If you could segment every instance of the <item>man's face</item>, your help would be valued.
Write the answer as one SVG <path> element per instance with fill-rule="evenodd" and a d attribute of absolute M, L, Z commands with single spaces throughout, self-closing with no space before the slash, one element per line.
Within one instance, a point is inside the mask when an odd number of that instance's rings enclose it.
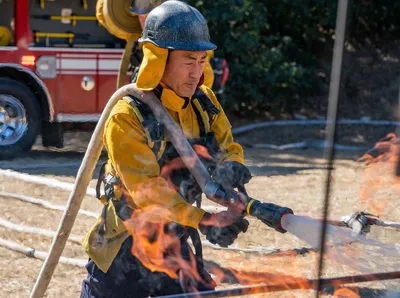
<path fill-rule="evenodd" d="M 176 94 L 182 97 L 190 97 L 194 94 L 203 73 L 207 54 L 206 51 L 188 51 L 174 50 L 169 53 L 167 64 L 162 78 L 162 82 L 171 89 L 175 91 Z"/>

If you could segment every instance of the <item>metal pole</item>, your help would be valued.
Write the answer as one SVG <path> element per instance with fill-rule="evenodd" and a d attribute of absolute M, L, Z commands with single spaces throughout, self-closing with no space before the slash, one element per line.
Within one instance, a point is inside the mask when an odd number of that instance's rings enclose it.
<path fill-rule="evenodd" d="M 339 0 L 338 5 L 334 45 L 329 93 L 328 110 L 328 120 L 326 128 L 326 135 L 325 140 L 327 145 L 324 154 L 328 165 L 326 180 L 325 195 L 323 209 L 323 217 L 320 247 L 320 253 L 318 262 L 317 275 L 318 279 L 316 297 L 318 298 L 322 285 L 321 276 L 323 272 L 323 259 L 325 248 L 324 248 L 326 239 L 327 221 L 329 206 L 329 200 L 331 187 L 332 171 L 334 156 L 334 148 L 337 120 L 337 114 L 342 67 L 344 45 L 345 39 L 348 8 L 348 0 Z"/>
<path fill-rule="evenodd" d="M 400 177 L 400 150 L 398 150 L 397 157 L 397 163 L 395 175 L 398 177 Z M 395 118 L 396 120 L 400 119 L 400 85 L 399 83 L 399 87 L 398 102 L 397 113 L 395 114 Z M 400 136 L 400 128 L 396 128 L 395 130 L 395 134 L 397 137 L 398 139 Z M 400 84 L 400 79 L 399 82 Z"/>
<path fill-rule="evenodd" d="M 92 136 L 83 160 L 78 172 L 75 183 L 59 225 L 56 236 L 54 238 L 48 255 L 43 265 L 29 298 L 40 298 L 44 296 L 60 257 L 64 249 L 77 215 L 91 179 L 103 146 L 102 138 L 104 130 L 104 125 L 114 105 L 123 97 L 129 94 L 133 94 L 139 98 L 141 98 L 143 94 L 136 89 L 132 88 L 132 85 L 127 85 L 114 93 L 107 104 L 103 112 Z"/>
<path fill-rule="evenodd" d="M 396 120 L 400 119 L 400 77 L 399 79 L 399 84 L 398 99 L 398 103 L 397 110 L 394 116 L 395 121 Z M 396 128 L 395 132 L 396 136 L 400 137 L 399 136 L 399 131 L 400 129 L 398 128 Z M 400 176 L 400 174 L 398 171 L 397 176 Z M 400 160 L 399 161 L 400 163 Z"/>
<path fill-rule="evenodd" d="M 396 279 L 400 279 L 400 271 L 395 272 L 381 273 L 350 276 L 339 277 L 316 280 L 302 280 L 290 282 L 268 285 L 262 285 L 238 288 L 229 289 L 217 291 L 210 291 L 194 293 L 189 293 L 163 296 L 159 298 L 171 298 L 214 297 L 229 297 L 247 295 L 252 295 L 264 293 L 277 292 L 289 290 L 307 290 L 315 288 L 317 284 L 321 284 L 321 287 L 326 287 L 331 286 L 335 287 L 346 284 L 352 284 L 356 283 L 378 281 Z"/>

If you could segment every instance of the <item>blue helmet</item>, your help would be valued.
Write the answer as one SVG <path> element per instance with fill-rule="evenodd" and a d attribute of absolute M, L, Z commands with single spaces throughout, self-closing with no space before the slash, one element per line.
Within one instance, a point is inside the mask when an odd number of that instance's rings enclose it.
<path fill-rule="evenodd" d="M 143 31 L 143 35 L 138 42 L 150 42 L 161 48 L 176 50 L 195 51 L 199 51 L 216 50 L 216 45 L 210 42 L 210 38 L 208 26 L 206 21 L 202 14 L 195 8 L 181 1 L 171 0 L 165 2 L 151 10 L 146 19 Z"/>

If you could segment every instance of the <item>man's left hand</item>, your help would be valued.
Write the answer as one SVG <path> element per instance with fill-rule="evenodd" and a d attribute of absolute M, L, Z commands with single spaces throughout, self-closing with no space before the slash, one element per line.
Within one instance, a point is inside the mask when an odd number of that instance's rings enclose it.
<path fill-rule="evenodd" d="M 227 191 L 231 190 L 235 188 L 240 188 L 249 182 L 252 177 L 250 172 L 246 166 L 238 162 L 234 161 L 227 161 L 217 168 L 213 174 L 213 180 L 220 185 Z"/>
<path fill-rule="evenodd" d="M 227 211 L 214 214 L 210 214 L 206 213 L 203 218 L 199 225 L 199 229 L 201 233 L 205 235 L 207 240 L 213 244 L 217 244 L 222 247 L 227 247 L 234 243 L 240 233 L 244 233 L 248 230 L 249 222 L 242 216 L 238 217 L 234 216 L 236 218 L 233 223 L 230 223 L 232 219 L 222 221 L 215 218 L 222 213 L 230 213 Z"/>

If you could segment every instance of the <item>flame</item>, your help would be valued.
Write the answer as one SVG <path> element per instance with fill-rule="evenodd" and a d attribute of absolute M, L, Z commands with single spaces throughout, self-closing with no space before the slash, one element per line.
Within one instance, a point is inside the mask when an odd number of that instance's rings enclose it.
<path fill-rule="evenodd" d="M 153 272 L 162 272 L 167 274 L 170 278 L 179 280 L 184 291 L 191 292 L 197 292 L 198 285 L 205 287 L 214 288 L 215 284 L 211 277 L 207 280 L 204 276 L 200 276 L 196 257 L 187 243 L 187 234 L 184 235 L 185 228 L 175 223 L 166 220 L 174 217 L 170 210 L 160 205 L 152 205 L 146 208 L 134 211 L 130 219 L 123 222 L 128 232 L 132 237 L 133 241 L 131 252 L 146 268 Z M 175 184 L 173 180 L 174 175 L 190 176 L 189 173 L 176 173 L 175 171 L 183 170 L 187 171 L 187 167 L 181 157 L 177 157 L 166 164 L 161 170 L 160 176 L 168 181 L 168 186 L 176 191 L 180 191 L 180 186 Z M 199 145 L 194 145 L 193 149 L 199 157 L 208 160 L 213 160 L 206 147 Z M 160 196 L 158 193 L 152 193 L 152 188 L 150 183 L 145 186 L 137 190 L 135 194 L 137 196 L 147 195 Z M 191 159 L 190 164 L 195 162 Z"/>
<path fill-rule="evenodd" d="M 186 169 L 188 168 L 181 157 L 178 157 L 170 161 L 165 165 L 161 168 L 160 176 L 167 180 L 169 182 L 169 186 L 177 190 L 177 189 L 176 185 L 172 182 L 173 172 L 177 170 Z M 206 147 L 201 145 L 193 145 L 193 148 L 198 157 L 203 160 L 212 161 L 214 160 L 213 158 Z M 194 167 L 194 160 L 192 162 Z"/>
<path fill-rule="evenodd" d="M 153 272 L 162 272 L 174 279 L 184 280 L 185 285 L 191 285 L 185 290 L 196 293 L 199 285 L 209 284 L 215 287 L 215 283 L 213 279 L 208 280 L 204 278 L 204 274 L 200 275 L 197 266 L 196 258 L 191 249 L 184 256 L 182 246 L 185 240 L 175 233 L 168 229 L 175 224 L 166 221 L 166 218 L 173 218 L 171 212 L 161 206 L 153 206 L 140 210 L 135 210 L 130 219 L 124 222 L 128 232 L 132 235 L 133 241 L 131 252 L 146 268 Z M 291 285 L 297 288 L 309 289 L 311 286 L 306 279 L 294 276 L 247 270 L 227 269 L 217 265 L 207 266 L 210 273 L 214 275 L 217 282 L 225 282 L 228 280 L 234 280 L 241 285 L 262 284 L 273 286 L 279 285 L 285 289 L 289 289 Z M 162 168 L 160 176 L 168 181 L 170 187 L 177 189 L 172 180 L 175 171 L 187 168 L 182 159 L 178 157 L 169 162 Z M 212 157 L 205 146 L 195 145 L 193 147 L 196 153 L 199 157 L 208 161 L 212 161 Z M 221 215 L 227 216 L 228 211 L 218 213 Z M 137 191 L 135 195 L 141 195 L 141 191 Z"/>
<path fill-rule="evenodd" d="M 162 166 L 160 173 L 160 177 L 164 178 L 168 183 L 169 187 L 184 196 L 187 202 L 191 204 L 198 200 L 199 196 L 202 192 L 201 188 L 198 184 L 193 176 L 189 171 L 187 166 L 182 158 L 179 156 L 171 160 L 167 160 L 164 166 Z M 196 154 L 204 165 L 212 170 L 215 166 L 214 158 L 211 155 L 208 150 L 205 146 L 195 144 L 192 146 Z M 190 167 L 195 166 L 195 159 L 190 158 L 188 162 Z"/>
<path fill-rule="evenodd" d="M 194 281 L 202 280 L 197 271 L 195 257 L 192 251 L 189 249 L 189 260 L 185 260 L 182 255 L 181 248 L 181 239 L 174 232 L 170 231 L 171 226 L 163 219 L 172 216 L 165 213 L 170 212 L 163 208 L 153 206 L 142 210 L 135 211 L 130 219 L 124 222 L 128 232 L 132 235 L 133 243 L 131 251 L 134 256 L 139 259 L 144 266 L 153 272 L 163 272 L 172 278 L 177 279 L 179 278 L 180 271 Z"/>
<path fill-rule="evenodd" d="M 135 211 L 130 219 L 124 222 L 128 232 L 132 235 L 133 241 L 131 252 L 146 268 L 153 272 L 163 272 L 172 278 L 180 280 L 184 291 L 193 292 L 198 292 L 199 286 L 206 284 L 214 285 L 214 279 L 207 280 L 199 272 L 196 257 L 191 249 L 184 254 L 183 245 L 187 248 L 186 239 L 182 239 L 182 235 L 170 230 L 175 224 L 167 222 L 166 218 L 173 218 L 171 212 L 161 206 L 151 206 L 145 209 Z M 294 262 L 294 257 L 298 255 L 297 251 L 293 256 L 286 254 L 284 262 L 280 262 L 273 266 L 268 259 L 268 272 L 259 272 L 250 266 L 260 266 L 261 259 L 256 260 L 253 265 L 249 262 L 239 268 L 225 268 L 211 262 L 207 262 L 206 267 L 218 284 L 227 282 L 243 285 L 251 285 L 262 284 L 261 288 L 256 289 L 250 294 L 255 294 L 279 290 L 302 289 L 314 289 L 316 285 L 315 281 L 307 279 L 303 276 L 299 276 L 304 268 L 298 263 Z M 175 172 L 187 168 L 182 159 L 178 157 L 167 163 L 161 170 L 160 176 L 167 180 L 170 187 L 179 190 L 172 180 Z M 197 154 L 201 159 L 213 160 L 206 147 L 198 145 L 192 146 Z M 336 293 L 343 296 L 346 290 L 340 288 Z M 284 274 L 277 272 L 277 268 L 281 269 L 287 267 Z M 314 263 L 316 253 L 309 253 Z M 345 297 L 359 297 L 347 293 Z M 349 257 L 346 263 L 350 264 L 353 259 Z M 336 258 L 331 257 L 332 261 L 340 262 Z M 137 190 L 136 195 L 140 196 L 141 192 Z M 350 289 L 346 291 L 355 294 Z M 232 266 L 232 259 L 228 264 Z M 289 263 L 288 259 L 293 259 Z M 282 264 L 287 262 L 286 266 Z"/>
<path fill-rule="evenodd" d="M 206 280 L 199 274 L 194 253 L 189 248 L 189 256 L 184 257 L 182 251 L 181 238 L 175 233 L 170 231 L 168 227 L 171 224 L 166 222 L 163 218 L 169 217 L 166 210 L 160 207 L 152 207 L 145 210 L 135 211 L 131 218 L 124 223 L 133 240 L 131 252 L 135 257 L 139 259 L 144 266 L 153 272 L 162 272 L 174 279 L 184 280 L 185 285 L 192 285 L 185 291 L 192 292 L 198 292 L 198 286 L 209 283 L 215 286 L 215 283 L 238 283 L 241 285 L 248 285 L 261 284 L 266 286 L 260 289 L 256 289 L 250 294 L 256 294 L 260 292 L 295 289 L 313 289 L 315 285 L 303 277 L 294 276 L 278 273 L 264 272 L 260 272 L 242 269 L 224 268 L 213 262 L 205 261 L 205 265 L 209 273 L 212 274 L 214 279 Z M 296 271 L 292 264 L 293 272 Z"/>
<path fill-rule="evenodd" d="M 399 140 L 394 133 L 389 133 L 387 136 L 379 140 L 372 149 L 368 150 L 367 152 L 357 159 L 357 161 L 366 163 L 367 165 L 381 161 L 385 161 L 389 160 L 393 161 L 397 161 L 397 155 L 392 153 L 398 153 L 397 146 L 400 143 Z"/>
<path fill-rule="evenodd" d="M 311 286 L 310 281 L 302 277 L 266 272 L 248 271 L 242 270 L 238 270 L 231 268 L 224 268 L 216 264 L 211 262 L 207 262 L 207 267 L 211 274 L 213 274 L 217 283 L 238 283 L 241 285 L 248 285 L 263 284 L 267 286 L 276 285 L 284 285 L 282 286 L 293 284 L 297 285 L 297 289 L 310 289 Z"/>
<path fill-rule="evenodd" d="M 216 283 L 204 273 L 200 277 L 196 257 L 187 243 L 187 234 L 184 235 L 184 228 L 176 223 L 168 222 L 167 219 L 176 217 L 166 208 L 160 205 L 153 205 L 143 209 L 135 210 L 130 219 L 125 221 L 124 224 L 128 232 L 132 236 L 133 242 L 131 253 L 147 268 L 153 272 L 162 272 L 174 279 L 179 279 L 185 290 L 191 292 L 197 292 L 197 285 L 214 288 Z M 160 176 L 168 181 L 169 187 L 179 192 L 181 186 L 173 182 L 174 175 L 182 175 L 183 178 L 190 176 L 188 172 L 174 172 L 182 170 L 188 171 L 186 165 L 180 156 L 169 161 L 162 167 Z M 193 145 L 193 148 L 199 158 L 208 162 L 212 162 L 213 158 L 206 147 L 199 145 Z M 161 194 L 153 193 L 151 183 L 147 183 L 146 186 L 139 187 L 135 194 L 137 196 L 144 196 L 148 195 L 157 196 Z M 227 224 L 237 218 L 236 214 L 231 215 L 231 212 L 224 211 L 219 213 L 218 219 L 224 218 L 223 222 Z M 215 216 L 211 216 L 210 221 L 216 226 L 215 222 L 219 222 Z M 179 233 L 174 232 L 174 228 L 181 229 Z M 192 186 L 198 187 L 197 183 Z M 125 191 L 125 195 L 130 196 Z"/>
<path fill-rule="evenodd" d="M 394 133 L 389 133 L 386 137 L 378 141 L 375 146 L 360 157 L 357 161 L 367 164 L 364 174 L 364 182 L 361 188 L 360 195 L 360 199 L 367 204 L 370 213 L 380 216 L 386 211 L 389 206 L 387 199 L 378 198 L 379 191 L 386 190 L 391 187 L 400 185 L 400 180 L 398 170 L 398 165 L 400 149 L 400 141 Z"/>
<path fill-rule="evenodd" d="M 347 288 L 339 288 L 334 292 L 333 297 L 350 298 L 360 298 L 359 294 L 357 292 Z"/>

